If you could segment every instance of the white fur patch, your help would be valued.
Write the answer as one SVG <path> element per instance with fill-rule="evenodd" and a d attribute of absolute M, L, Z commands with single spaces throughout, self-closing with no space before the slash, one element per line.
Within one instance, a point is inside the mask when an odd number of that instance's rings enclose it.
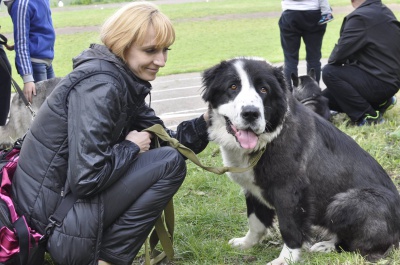
<path fill-rule="evenodd" d="M 301 257 L 301 248 L 296 249 L 292 249 L 286 246 L 286 244 L 285 243 L 280 254 L 278 258 L 266 264 L 269 265 L 288 265 L 294 262 L 300 261 Z"/>
<path fill-rule="evenodd" d="M 243 249 L 248 249 L 260 242 L 264 237 L 266 234 L 268 230 L 267 229 L 261 221 L 257 218 L 255 214 L 251 214 L 248 219 L 249 221 L 249 229 L 245 237 L 239 238 L 234 238 L 229 241 L 229 244 L 236 248 Z"/>

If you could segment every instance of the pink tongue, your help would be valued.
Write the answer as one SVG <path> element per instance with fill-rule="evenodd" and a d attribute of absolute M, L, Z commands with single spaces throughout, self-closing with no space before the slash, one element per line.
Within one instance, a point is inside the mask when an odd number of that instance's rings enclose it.
<path fill-rule="evenodd" d="M 237 130 L 239 131 L 236 131 L 235 135 L 240 144 L 242 148 L 249 149 L 251 149 L 255 147 L 257 143 L 258 139 L 257 135 L 255 134 L 251 131 Z"/>

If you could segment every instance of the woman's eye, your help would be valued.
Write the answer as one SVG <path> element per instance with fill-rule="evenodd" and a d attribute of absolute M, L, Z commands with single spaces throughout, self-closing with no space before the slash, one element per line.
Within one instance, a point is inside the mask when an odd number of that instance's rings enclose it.
<path fill-rule="evenodd" d="M 164 48 L 163 51 L 166 52 L 172 50 L 169 48 Z"/>
<path fill-rule="evenodd" d="M 232 84 L 230 88 L 233 90 L 236 90 L 237 88 L 237 87 L 234 83 L 233 86 Z"/>
<path fill-rule="evenodd" d="M 260 89 L 261 94 L 262 93 L 267 93 L 267 88 L 263 87 Z"/>

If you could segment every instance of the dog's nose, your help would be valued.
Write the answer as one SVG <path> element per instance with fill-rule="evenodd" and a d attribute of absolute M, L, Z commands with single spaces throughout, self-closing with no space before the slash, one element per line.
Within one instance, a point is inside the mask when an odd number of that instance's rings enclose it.
<path fill-rule="evenodd" d="M 241 115 L 243 119 L 249 122 L 251 122 L 259 118 L 260 116 L 260 114 L 259 109 L 253 106 L 244 106 L 242 110 L 242 111 Z"/>

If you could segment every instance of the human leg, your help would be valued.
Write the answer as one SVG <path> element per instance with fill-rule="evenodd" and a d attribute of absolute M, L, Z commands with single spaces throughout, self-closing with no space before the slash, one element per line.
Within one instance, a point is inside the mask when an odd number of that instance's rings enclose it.
<path fill-rule="evenodd" d="M 54 69 L 53 68 L 52 64 L 48 66 L 47 65 L 46 70 L 47 78 L 45 79 L 50 79 L 55 77 Z"/>
<path fill-rule="evenodd" d="M 0 61 L 1 59 L 0 66 L 0 81 L 1 79 L 0 86 L 0 126 L 5 125 L 7 120 L 8 115 L 10 106 L 11 88 L 11 66 L 4 50 L 0 46 Z"/>
<path fill-rule="evenodd" d="M 290 86 L 291 74 L 293 73 L 298 75 L 298 71 L 299 51 L 301 43 L 301 33 L 296 27 L 296 19 L 298 11 L 287 10 L 282 13 L 279 21 L 280 35 L 281 45 L 283 50 L 284 56 L 284 75 L 287 82 Z"/>
<path fill-rule="evenodd" d="M 41 81 L 49 79 L 55 77 L 54 71 L 52 65 L 48 65 L 44 63 L 38 63 L 32 62 L 33 77 L 35 81 L 35 83 Z"/>
<path fill-rule="evenodd" d="M 379 106 L 379 103 L 384 101 L 394 95 L 395 91 L 392 85 L 387 84 L 372 76 L 357 67 L 348 65 L 341 66 L 335 65 L 326 65 L 323 69 L 322 74 L 323 80 L 327 87 L 327 92 L 323 92 L 323 94 L 334 98 L 335 101 L 342 111 L 348 115 L 352 121 L 356 122 L 368 115 L 376 116 L 376 110 L 373 106 Z"/>
<path fill-rule="evenodd" d="M 115 264 L 130 264 L 140 249 L 154 225 L 155 221 L 160 215 L 166 205 L 177 191 L 182 183 L 186 174 L 186 165 L 184 159 L 175 149 L 168 147 L 163 147 L 140 154 L 135 162 L 128 171 L 125 176 L 103 193 L 104 209 L 104 230 L 100 254 L 100 259 Z"/>
<path fill-rule="evenodd" d="M 326 29 L 326 25 L 317 25 L 317 22 L 320 16 L 320 12 L 311 11 L 307 11 L 307 16 L 304 16 L 305 21 L 304 26 L 303 40 L 305 45 L 306 52 L 307 72 L 310 72 L 311 69 L 314 69 L 316 74 L 316 80 L 319 84 L 321 73 L 321 63 L 320 61 L 322 56 L 321 51 L 323 39 Z"/>

